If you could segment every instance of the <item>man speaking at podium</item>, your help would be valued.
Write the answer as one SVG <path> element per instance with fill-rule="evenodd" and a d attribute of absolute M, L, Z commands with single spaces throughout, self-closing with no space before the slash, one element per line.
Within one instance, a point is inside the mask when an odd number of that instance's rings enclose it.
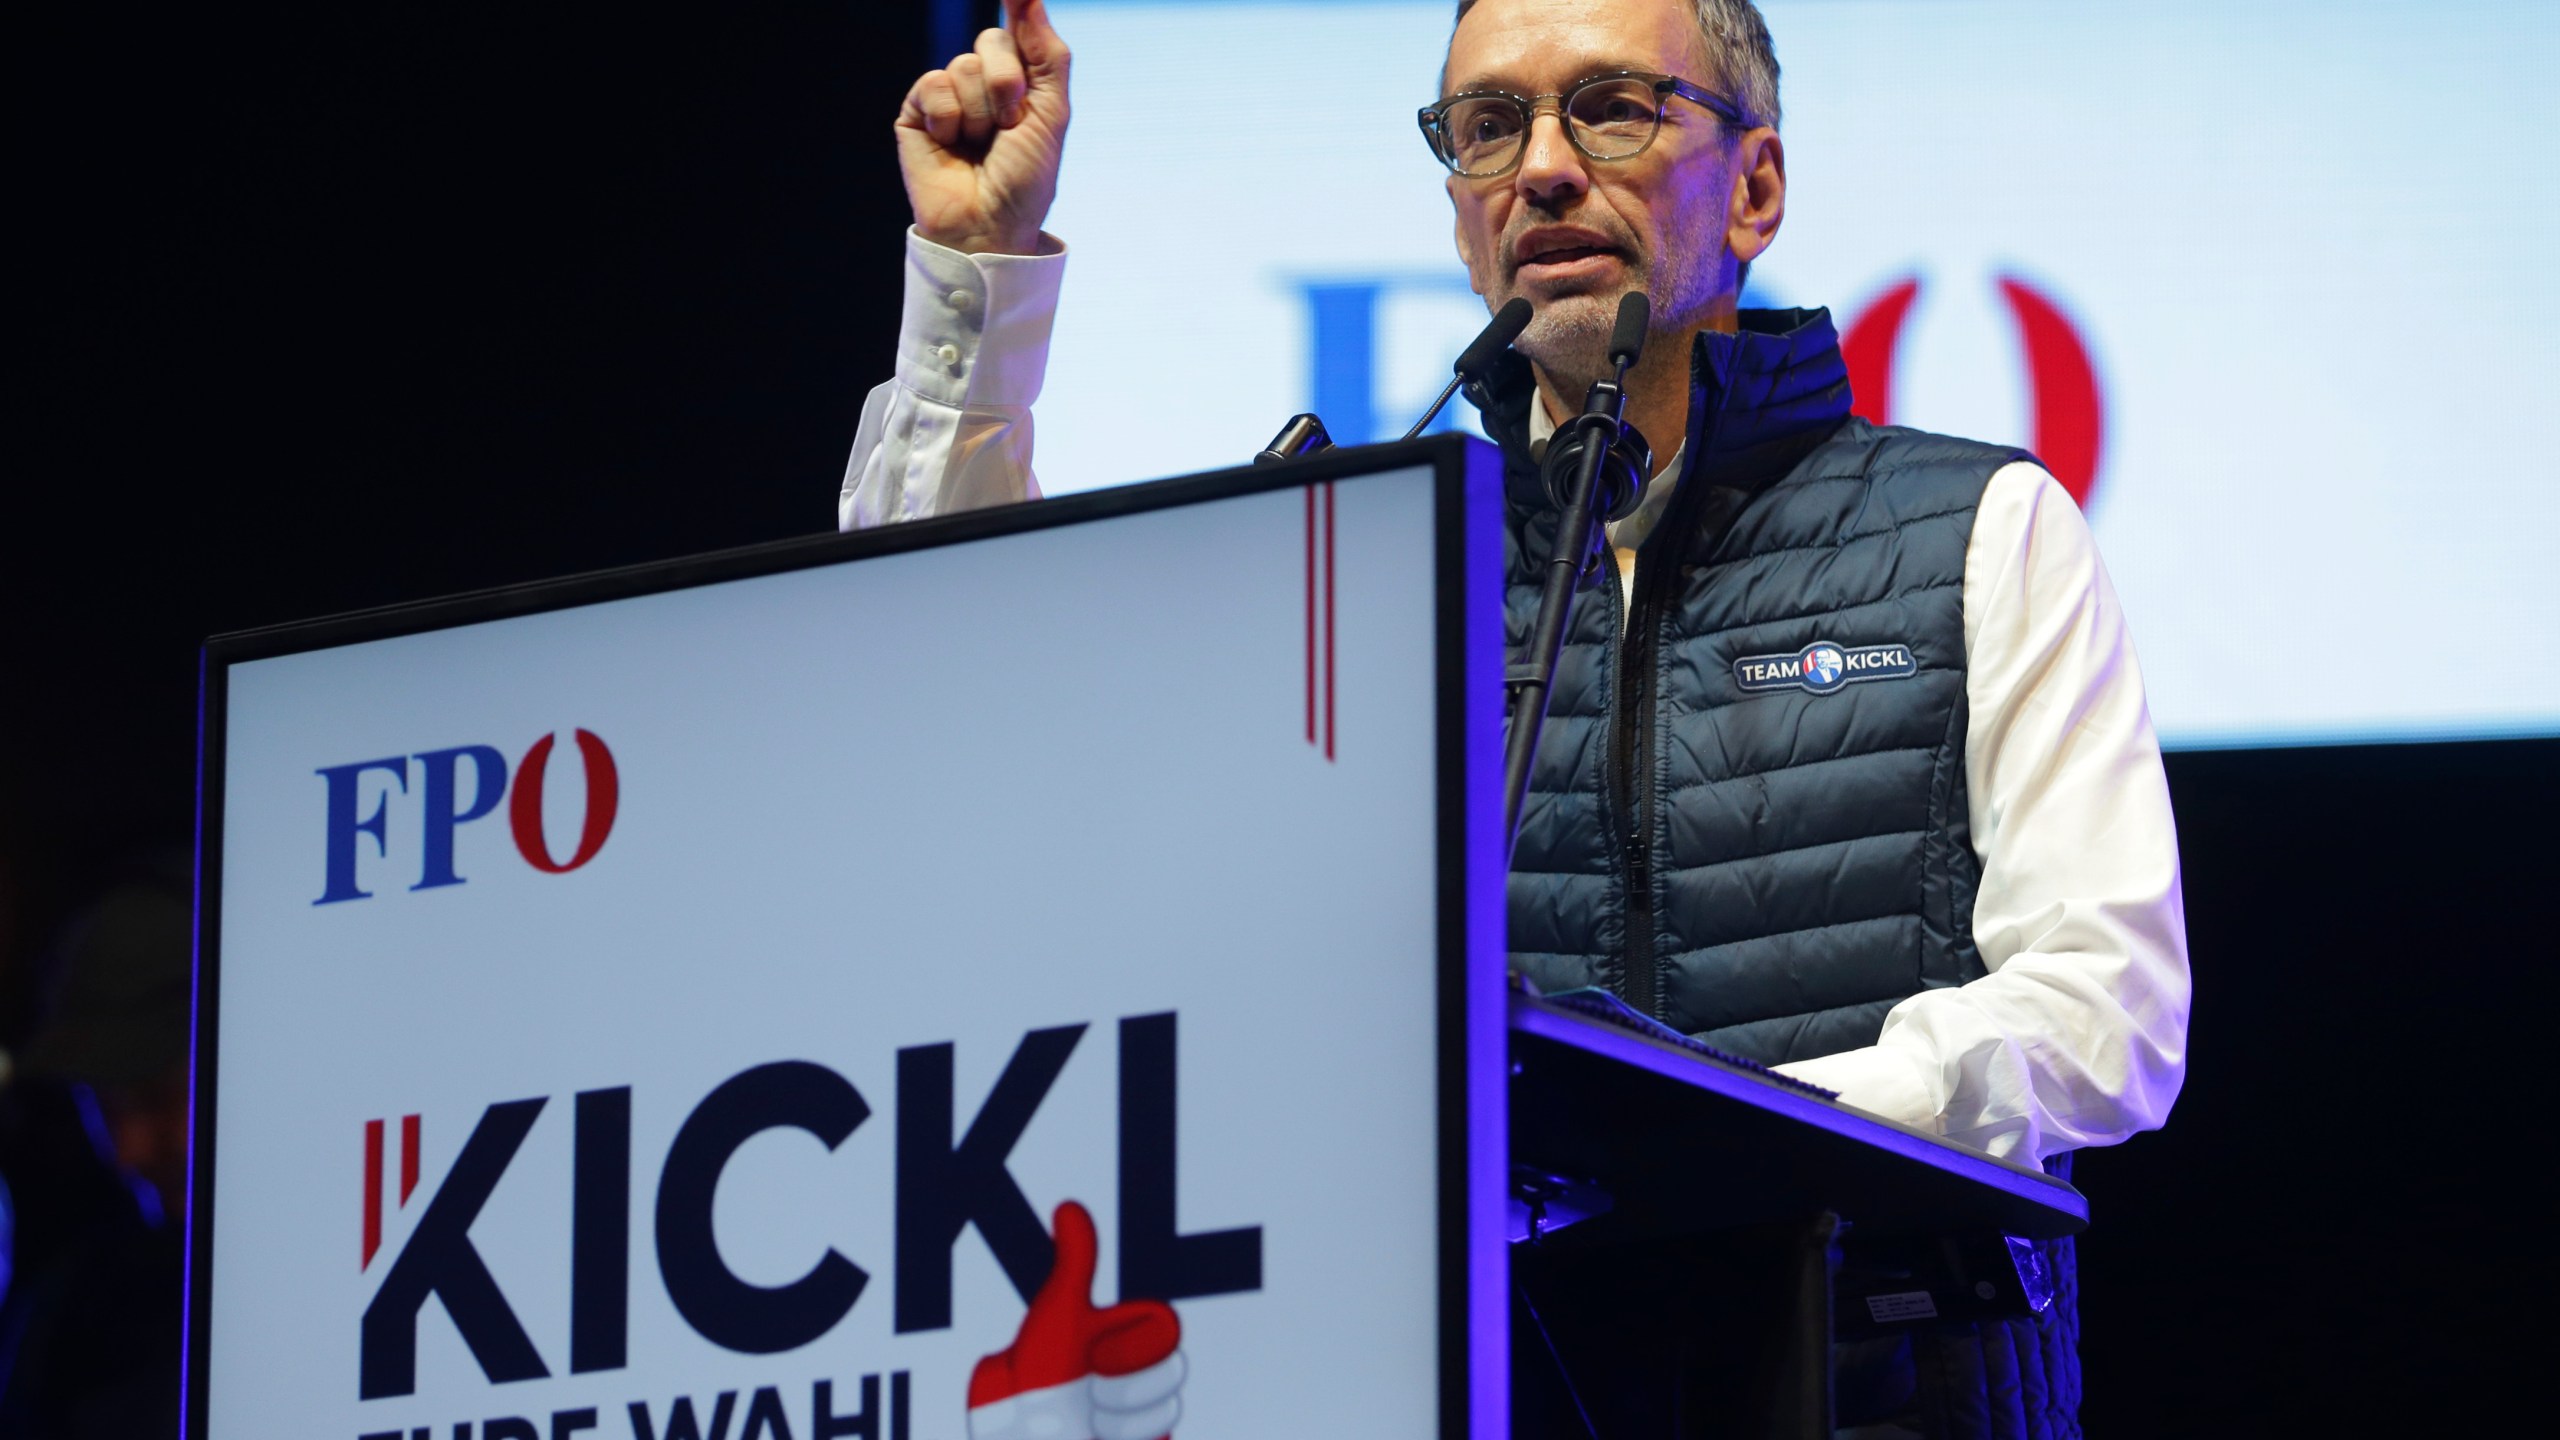
<path fill-rule="evenodd" d="M 1521 647 L 1558 520 L 1535 459 L 1598 378 L 1621 296 L 1647 296 L 1651 333 L 1626 386 L 1628 418 L 1663 458 L 1635 511 L 1608 529 L 1616 577 L 1577 607 L 1516 850 L 1508 909 L 1513 965 L 1544 989 L 1602 985 L 1662 1022 L 1840 1092 L 1847 1104 L 2063 1174 L 2071 1152 L 2161 1125 L 2182 1081 L 2190 986 L 2170 803 L 2130 639 L 2085 522 L 2066 492 L 2023 452 L 1858 421 L 1828 313 L 1738 309 L 1744 270 L 1776 240 L 1787 200 L 1774 47 L 1750 0 L 1459 0 L 1439 101 L 1424 112 L 1425 137 L 1448 170 L 1458 255 L 1490 308 L 1523 297 L 1535 316 L 1495 374 L 1484 419 L 1508 466 L 1509 635 Z M 1030 423 L 1066 253 L 1043 231 L 1068 122 L 1069 54 L 1038 0 L 1006 0 L 1008 25 L 913 85 L 895 125 L 913 215 L 896 377 L 868 396 L 839 506 L 848 529 L 1034 497 Z M 1874 1434 L 2077 1436 L 2076 1312 L 2065 1247 L 2056 1303 L 2028 1319 L 1914 1333 L 1842 1411 Z M 1125 297 L 1135 322 L 1162 296 Z"/>

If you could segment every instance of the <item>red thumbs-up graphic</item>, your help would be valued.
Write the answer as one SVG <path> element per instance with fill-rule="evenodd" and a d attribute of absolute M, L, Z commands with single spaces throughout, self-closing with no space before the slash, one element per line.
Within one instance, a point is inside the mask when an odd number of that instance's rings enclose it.
<path fill-rule="evenodd" d="M 1058 1206 L 1053 1218 L 1055 1257 L 1052 1272 L 1032 1301 L 1012 1347 L 981 1359 L 973 1372 L 968 1395 L 968 1432 L 972 1440 L 1158 1440 L 1169 1435 L 1180 1414 L 1180 1390 L 1185 1374 L 1178 1317 L 1168 1303 L 1137 1299 L 1097 1310 L 1090 1300 L 1098 1247 L 1092 1219 L 1083 1206 L 1071 1200 Z"/>

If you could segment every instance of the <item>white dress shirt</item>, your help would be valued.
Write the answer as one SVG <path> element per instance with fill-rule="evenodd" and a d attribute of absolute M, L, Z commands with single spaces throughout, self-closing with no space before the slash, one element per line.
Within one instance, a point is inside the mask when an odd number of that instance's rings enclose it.
<path fill-rule="evenodd" d="M 2080 1147 L 2114 1143 L 2163 1123 L 2182 1083 L 2191 992 L 2174 826 L 2160 756 L 2123 612 L 2077 505 L 2040 466 L 2015 462 L 1993 474 L 1976 509 L 1962 592 L 1969 715 L 1966 757 L 1971 838 L 1982 867 L 1972 930 L 1989 974 L 1962 986 L 1923 991 L 1892 1008 L 1875 1045 L 1780 1067 L 1863 1109 L 2001 1155 L 2029 1161 Z M 1032 421 L 1065 261 L 1065 247 L 1046 235 L 1039 256 L 967 256 L 910 233 L 896 376 L 868 395 L 839 501 L 846 530 L 1040 496 L 1031 465 Z M 1620 527 L 1611 542 L 1631 548 L 1642 536 Z M 1655 484 L 1677 474 L 1676 451 Z"/>

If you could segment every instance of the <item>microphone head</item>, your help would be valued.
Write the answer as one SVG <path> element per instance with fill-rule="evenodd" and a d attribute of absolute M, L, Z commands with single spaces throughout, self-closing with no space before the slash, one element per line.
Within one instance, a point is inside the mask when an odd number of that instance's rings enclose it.
<path fill-rule="evenodd" d="M 1631 291 L 1622 297 L 1610 341 L 1608 353 L 1612 363 L 1621 366 L 1633 366 L 1641 355 L 1649 327 L 1650 307 L 1648 298 L 1640 291 Z"/>
<path fill-rule="evenodd" d="M 1533 317 L 1533 308 L 1525 299 L 1514 297 L 1498 311 L 1487 326 L 1458 357 L 1453 367 L 1458 376 L 1477 377 L 1485 374 L 1497 356 L 1514 342 Z"/>

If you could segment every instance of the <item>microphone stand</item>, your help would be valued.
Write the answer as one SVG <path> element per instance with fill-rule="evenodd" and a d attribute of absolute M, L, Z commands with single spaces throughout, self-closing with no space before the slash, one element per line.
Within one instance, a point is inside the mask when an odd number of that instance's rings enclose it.
<path fill-rule="evenodd" d="M 1628 432 L 1623 418 L 1625 373 L 1639 357 L 1650 310 L 1646 297 L 1638 291 L 1623 298 L 1610 346 L 1614 377 L 1592 384 L 1583 410 L 1552 436 L 1549 447 L 1578 443 L 1571 477 L 1523 669 L 1507 680 L 1514 693 L 1506 751 L 1504 826 L 1507 852 L 1516 845 L 1520 817 L 1563 640 L 1571 614 L 1575 586 L 1619 497 L 1602 504 L 1603 477 L 1612 467 L 1640 486 L 1632 465 L 1608 467 Z"/>

